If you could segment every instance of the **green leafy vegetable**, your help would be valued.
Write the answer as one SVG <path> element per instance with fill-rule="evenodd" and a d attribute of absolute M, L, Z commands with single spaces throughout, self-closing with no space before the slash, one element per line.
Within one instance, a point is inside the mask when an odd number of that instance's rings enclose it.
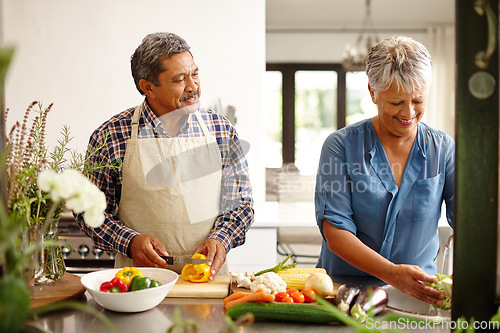
<path fill-rule="evenodd" d="M 451 275 L 445 275 L 437 273 L 438 281 L 432 283 L 428 283 L 429 286 L 440 291 L 444 293 L 445 297 L 442 301 L 442 306 L 434 305 L 433 306 L 440 309 L 447 310 L 451 309 L 452 295 L 452 287 L 453 281 Z"/>

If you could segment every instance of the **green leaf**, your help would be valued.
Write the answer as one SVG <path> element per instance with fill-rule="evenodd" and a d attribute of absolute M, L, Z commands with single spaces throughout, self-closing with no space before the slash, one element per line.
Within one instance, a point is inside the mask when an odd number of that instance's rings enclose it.
<path fill-rule="evenodd" d="M 14 52 L 14 48 L 10 48 L 0 47 L 0 80 L 2 83 L 2 88 L 3 86 L 3 82 L 5 78 L 9 64 L 12 58 Z"/>
<path fill-rule="evenodd" d="M 31 295 L 28 287 L 24 281 L 13 274 L 5 274 L 0 280 L 0 332 L 18 332 L 22 327 L 28 318 Z"/>
<path fill-rule="evenodd" d="M 293 253 L 289 253 L 287 257 L 275 266 L 271 268 L 265 269 L 254 274 L 256 276 L 258 276 L 268 272 L 278 272 L 278 271 L 292 268 L 297 265 L 296 263 L 285 265 L 287 261 L 288 261 L 292 254 Z"/>

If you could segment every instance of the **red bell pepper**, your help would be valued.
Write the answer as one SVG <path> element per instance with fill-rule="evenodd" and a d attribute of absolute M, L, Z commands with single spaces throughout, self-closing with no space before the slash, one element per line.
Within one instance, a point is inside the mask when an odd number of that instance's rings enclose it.
<path fill-rule="evenodd" d="M 114 293 L 127 292 L 128 290 L 128 286 L 119 278 L 115 277 L 110 281 L 105 282 L 101 284 L 100 289 L 100 291 L 106 292 L 109 293 L 109 292 Z"/>

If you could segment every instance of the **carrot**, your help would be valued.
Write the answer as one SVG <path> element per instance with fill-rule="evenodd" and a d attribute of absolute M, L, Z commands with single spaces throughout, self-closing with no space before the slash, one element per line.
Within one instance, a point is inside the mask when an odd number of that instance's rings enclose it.
<path fill-rule="evenodd" d="M 237 304 L 249 302 L 257 302 L 265 298 L 266 297 L 266 293 L 261 291 L 262 292 L 255 292 L 251 293 L 248 295 L 238 298 L 228 302 L 224 305 L 226 310 L 233 306 Z"/>
<path fill-rule="evenodd" d="M 225 298 L 224 297 L 223 304 L 225 305 L 230 301 L 246 296 L 252 293 L 248 292 L 235 292 Z"/>
<path fill-rule="evenodd" d="M 260 300 L 256 302 L 263 302 L 270 303 L 274 301 L 275 300 L 275 296 L 272 294 L 265 293 L 264 297 Z"/>

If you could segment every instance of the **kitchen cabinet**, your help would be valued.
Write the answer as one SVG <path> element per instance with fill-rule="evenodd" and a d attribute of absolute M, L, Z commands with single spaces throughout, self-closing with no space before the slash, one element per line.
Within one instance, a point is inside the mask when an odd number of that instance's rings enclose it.
<path fill-rule="evenodd" d="M 272 267 L 276 265 L 277 257 L 277 228 L 257 227 L 253 227 L 248 232 L 246 242 L 241 246 L 235 248 L 230 251 L 227 258 L 230 273 L 231 272 L 256 272 L 266 268 Z"/>

